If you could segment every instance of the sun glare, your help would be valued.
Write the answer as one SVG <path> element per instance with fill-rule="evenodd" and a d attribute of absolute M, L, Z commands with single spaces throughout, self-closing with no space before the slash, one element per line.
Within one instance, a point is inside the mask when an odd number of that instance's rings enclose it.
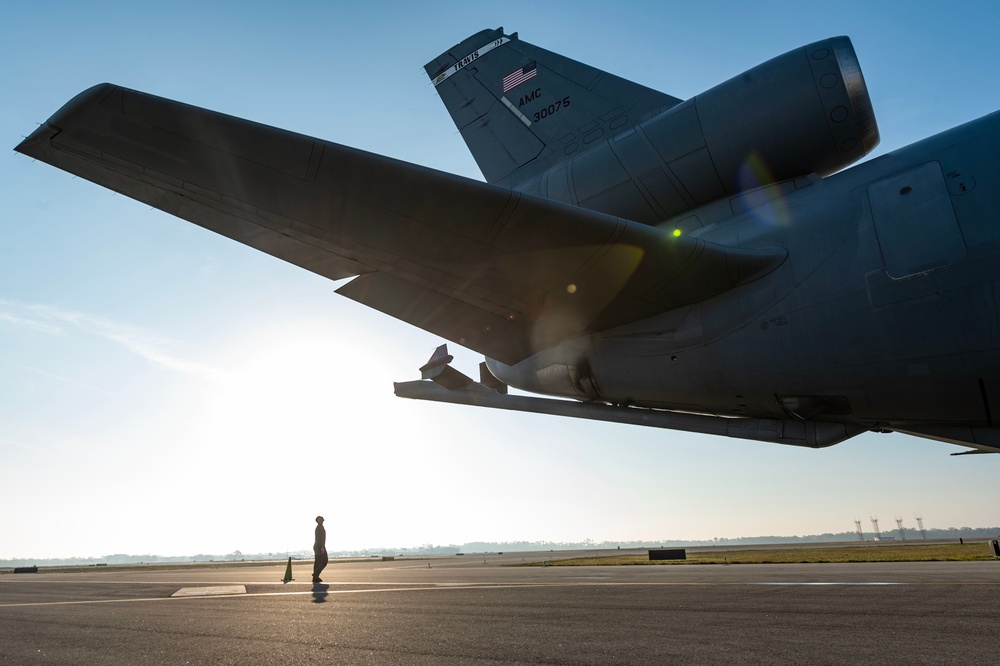
<path fill-rule="evenodd" d="M 280 444 L 300 449 L 324 446 L 347 425 L 378 421 L 378 413 L 391 389 L 383 379 L 392 373 L 369 354 L 358 353 L 357 342 L 338 336 L 332 338 L 328 328 L 309 323 L 285 324 L 249 335 L 228 352 L 224 364 L 226 377 L 218 383 L 213 395 L 210 417 L 217 436 L 242 449 L 254 449 Z"/>
<path fill-rule="evenodd" d="M 438 422 L 440 410 L 393 396 L 392 381 L 401 372 L 381 362 L 370 350 L 379 346 L 371 335 L 361 344 L 355 331 L 332 330 L 327 322 L 286 323 L 247 335 L 218 359 L 225 372 L 206 402 L 200 460 L 209 468 L 243 476 L 258 498 L 240 506 L 264 523 L 282 524 L 282 497 L 292 501 L 306 513 L 327 515 L 340 547 L 348 542 L 372 545 L 386 540 L 389 531 L 392 543 L 420 542 L 422 531 L 429 528 L 405 516 L 416 507 L 400 507 L 400 497 L 418 495 L 433 503 L 440 493 L 450 493 L 447 484 L 454 474 L 455 458 L 445 450 L 455 445 L 447 435 L 449 423 Z"/>

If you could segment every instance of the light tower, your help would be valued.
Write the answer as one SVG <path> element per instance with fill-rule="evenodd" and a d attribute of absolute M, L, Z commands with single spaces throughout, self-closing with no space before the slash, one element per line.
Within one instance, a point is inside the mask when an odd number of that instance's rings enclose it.
<path fill-rule="evenodd" d="M 918 528 L 921 534 L 922 539 L 926 539 L 926 532 L 923 525 L 922 518 L 919 514 L 915 514 L 915 519 L 918 525 Z"/>
<path fill-rule="evenodd" d="M 879 529 L 877 516 L 870 516 L 870 520 L 873 526 L 873 530 L 875 534 L 874 538 L 877 542 L 881 540 L 880 530 Z"/>
<path fill-rule="evenodd" d="M 900 537 L 901 540 L 906 540 L 905 532 L 904 528 L 902 524 L 902 518 L 897 515 L 895 519 Z"/>
<path fill-rule="evenodd" d="M 856 526 L 856 532 L 858 536 L 858 540 L 863 542 L 864 538 L 860 519 L 855 518 L 854 522 Z"/>

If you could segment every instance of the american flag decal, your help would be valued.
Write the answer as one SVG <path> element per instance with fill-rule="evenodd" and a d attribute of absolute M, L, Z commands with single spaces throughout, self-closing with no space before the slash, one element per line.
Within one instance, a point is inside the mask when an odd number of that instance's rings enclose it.
<path fill-rule="evenodd" d="M 503 78 L 502 84 L 503 90 L 503 94 L 519 85 L 535 77 L 537 72 L 536 67 L 536 63 L 533 61 L 528 64 L 512 72 Z"/>

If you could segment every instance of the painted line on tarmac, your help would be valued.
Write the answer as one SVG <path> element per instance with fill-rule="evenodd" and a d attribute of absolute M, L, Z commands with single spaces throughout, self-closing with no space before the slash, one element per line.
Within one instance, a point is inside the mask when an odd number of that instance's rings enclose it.
<path fill-rule="evenodd" d="M 327 597 L 339 595 L 466 590 L 489 590 L 564 587 L 638 586 L 657 587 L 684 587 L 703 586 L 707 587 L 732 586 L 841 586 L 864 587 L 947 585 L 998 585 L 992 582 L 951 581 L 947 582 L 796 582 L 771 581 L 755 582 L 746 581 L 726 582 L 620 582 L 579 582 L 560 582 L 464 584 L 447 583 L 426 585 L 397 583 L 392 586 L 375 589 L 311 589 L 291 591 L 258 592 L 241 594 L 208 594 L 197 596 L 175 596 L 117 599 L 105 599 L 12 603 L 0 604 L 0 608 L 44 607 L 80 605 L 115 604 L 166 601 L 181 602 L 185 600 L 222 599 L 240 599 L 252 597 L 299 596 Z"/>
<path fill-rule="evenodd" d="M 464 589 L 488 589 L 538 587 L 532 584 L 522 585 L 470 585 L 462 588 L 433 586 L 429 587 L 397 587 L 374 589 L 329 590 L 317 590 L 313 589 L 298 591 L 264 592 L 239 594 L 221 594 L 177 597 L 173 596 L 119 599 L 103 599 L 64 601 L 26 602 L 0 604 L 0 608 L 68 606 L 73 605 L 105 604 L 167 601 L 180 602 L 186 600 L 221 599 L 241 599 L 251 597 L 286 596 L 302 596 L 309 595 L 321 596 L 355 594 L 367 594 L 387 592 L 426 591 Z"/>
<path fill-rule="evenodd" d="M 901 582 L 748 582 L 747 585 L 770 586 L 887 586 L 912 585 L 915 583 Z"/>
<path fill-rule="evenodd" d="M 217 585 L 215 586 L 206 586 L 184 587 L 173 593 L 170 597 L 196 597 L 208 596 L 241 595 L 247 593 L 245 585 Z"/>

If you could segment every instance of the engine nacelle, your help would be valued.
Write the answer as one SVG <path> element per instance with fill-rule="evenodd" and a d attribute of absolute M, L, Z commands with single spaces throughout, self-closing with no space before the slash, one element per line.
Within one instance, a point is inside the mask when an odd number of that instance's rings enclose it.
<path fill-rule="evenodd" d="M 804 46 L 765 62 L 602 143 L 573 155 L 570 159 L 516 187 L 520 190 L 646 223 L 656 223 L 726 195 L 809 174 L 829 175 L 859 160 L 879 143 L 879 133 L 865 82 L 849 37 L 835 37 Z"/>
<path fill-rule="evenodd" d="M 879 135 L 870 99 L 853 46 L 848 37 L 837 37 L 807 45 L 763 63 L 675 107 L 642 125 L 642 130 L 670 168 L 692 193 L 732 194 L 752 186 L 763 185 L 812 173 L 825 176 L 856 162 L 879 143 Z M 757 182 L 747 183 L 742 171 L 751 168 Z"/>

